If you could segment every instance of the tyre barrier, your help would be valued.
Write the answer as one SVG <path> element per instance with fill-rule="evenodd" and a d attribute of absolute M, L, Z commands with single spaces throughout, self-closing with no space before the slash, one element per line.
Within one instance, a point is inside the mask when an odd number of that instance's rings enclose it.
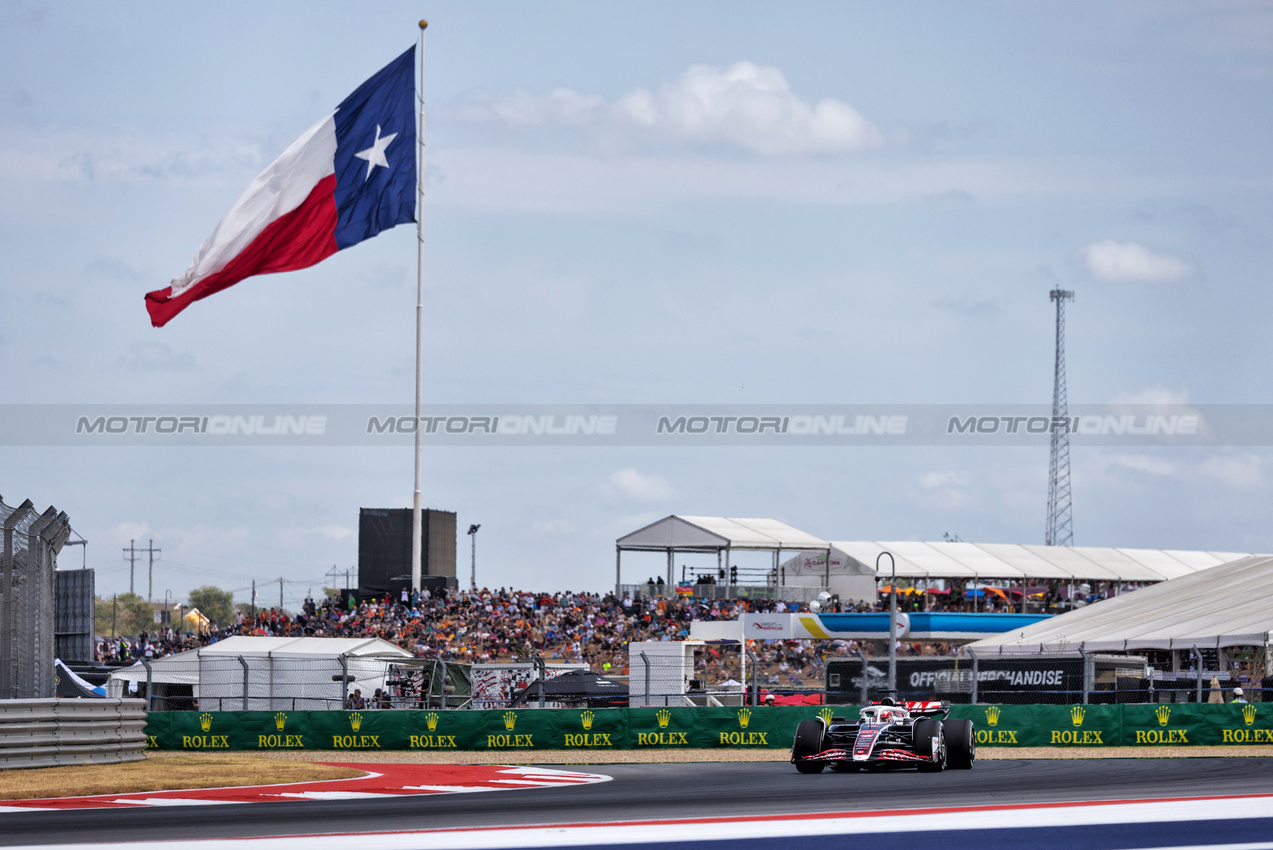
<path fill-rule="evenodd" d="M 145 731 L 147 720 L 144 699 L 27 699 L 23 700 L 0 700 L 0 769 L 115 763 L 144 760 L 148 741 Z"/>
<path fill-rule="evenodd" d="M 412 710 L 155 712 L 147 719 L 146 744 L 155 750 L 450 750 L 461 751 L 681 749 L 720 748 L 745 749 L 790 749 L 799 722 L 819 716 L 856 718 L 856 706 L 759 707 L 725 708 L 543 709 L 420 711 Z M 953 705 L 950 717 L 971 720 L 977 747 L 1070 747 L 1253 744 L 1273 744 L 1273 705 L 1109 705 L 1089 706 Z"/>

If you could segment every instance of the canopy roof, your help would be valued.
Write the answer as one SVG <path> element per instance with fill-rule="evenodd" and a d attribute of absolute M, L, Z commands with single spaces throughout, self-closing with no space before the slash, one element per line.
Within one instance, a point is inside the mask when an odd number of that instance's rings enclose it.
<path fill-rule="evenodd" d="M 1026 652 L 1083 649 L 1093 651 L 1185 648 L 1266 645 L 1273 627 L 1273 556 L 1251 556 L 1154 585 L 971 644 L 969 648 L 986 652 Z"/>
<path fill-rule="evenodd" d="M 200 681 L 199 658 L 230 659 L 240 656 L 247 658 L 333 658 L 340 656 L 351 658 L 411 659 L 415 656 L 411 652 L 379 638 L 334 638 L 312 637 L 297 638 L 262 636 L 233 636 L 212 644 L 153 660 L 151 674 L 155 682 L 174 684 L 196 684 Z M 142 662 L 114 671 L 110 678 L 146 682 L 147 672 Z"/>
<path fill-rule="evenodd" d="M 282 637 L 260 636 L 233 636 L 196 650 L 200 656 L 291 657 L 299 656 L 316 657 L 342 657 L 388 656 L 412 658 L 412 653 L 387 641 L 377 638 Z"/>
<path fill-rule="evenodd" d="M 653 523 L 616 540 L 620 550 L 713 550 L 733 549 L 773 551 L 786 550 L 828 550 L 830 543 L 775 519 L 684 516 L 672 515 Z"/>
<path fill-rule="evenodd" d="M 980 544 L 963 542 L 865 541 L 835 541 L 830 544 L 832 552 L 831 573 L 874 574 L 876 561 L 881 552 L 888 551 L 896 560 L 896 576 L 911 579 L 1034 580 L 1156 582 L 1185 576 L 1245 557 L 1250 553 L 1243 553 L 1002 544 Z M 888 557 L 881 560 L 880 576 L 886 578 L 892 574 Z M 826 567 L 822 562 L 808 568 L 808 572 L 821 575 Z M 794 560 L 784 565 L 789 572 L 800 567 Z"/>

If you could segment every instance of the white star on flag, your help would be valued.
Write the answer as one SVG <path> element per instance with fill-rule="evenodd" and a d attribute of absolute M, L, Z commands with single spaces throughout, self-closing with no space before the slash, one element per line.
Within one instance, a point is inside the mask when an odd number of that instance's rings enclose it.
<path fill-rule="evenodd" d="M 372 147 L 354 154 L 358 158 L 366 160 L 368 164 L 367 174 L 365 180 L 369 179 L 374 168 L 378 165 L 388 168 L 389 164 L 385 156 L 386 147 L 396 138 L 397 133 L 391 134 L 382 138 L 380 135 L 381 127 L 378 123 L 376 129 L 376 137 Z"/>

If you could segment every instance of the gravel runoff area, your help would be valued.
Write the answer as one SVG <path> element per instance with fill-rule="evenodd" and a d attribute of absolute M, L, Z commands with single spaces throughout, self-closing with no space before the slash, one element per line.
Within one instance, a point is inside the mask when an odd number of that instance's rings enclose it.
<path fill-rule="evenodd" d="M 468 751 L 460 752 L 414 751 L 273 751 L 256 753 L 263 758 L 329 763 L 373 763 L 504 764 L 522 765 L 545 764 L 579 765 L 584 764 L 730 762 L 787 762 L 790 754 L 785 750 L 662 749 L 658 750 L 626 750 L 609 752 L 553 750 L 523 752 L 509 751 Z M 1273 757 L 1273 745 L 1241 746 L 1055 748 L 979 748 L 976 758 L 984 760 L 1045 759 L 1175 758 Z"/>

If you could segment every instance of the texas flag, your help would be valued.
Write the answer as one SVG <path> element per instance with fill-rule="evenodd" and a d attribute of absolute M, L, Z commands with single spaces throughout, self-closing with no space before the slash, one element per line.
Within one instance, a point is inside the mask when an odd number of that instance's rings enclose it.
<path fill-rule="evenodd" d="M 153 325 L 160 328 L 188 306 L 250 276 L 303 269 L 398 224 L 416 220 L 415 50 L 414 46 L 356 89 L 331 113 L 308 130 L 254 180 L 199 249 L 190 267 L 167 288 L 146 294 L 146 304 Z"/>

